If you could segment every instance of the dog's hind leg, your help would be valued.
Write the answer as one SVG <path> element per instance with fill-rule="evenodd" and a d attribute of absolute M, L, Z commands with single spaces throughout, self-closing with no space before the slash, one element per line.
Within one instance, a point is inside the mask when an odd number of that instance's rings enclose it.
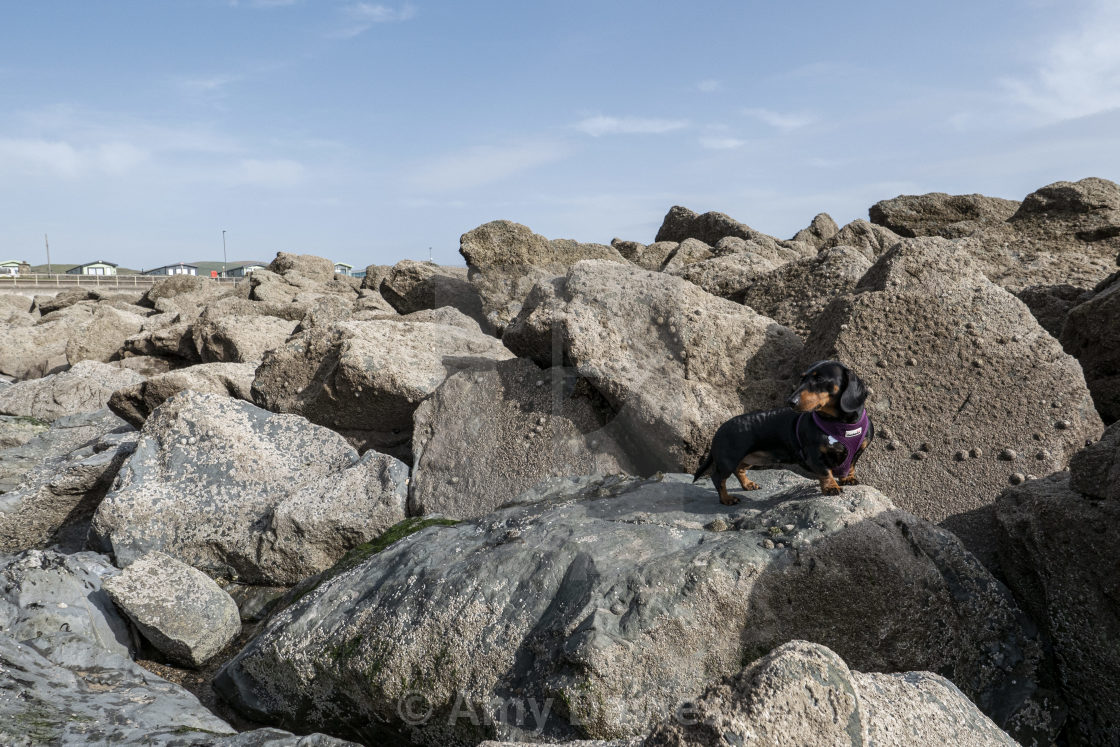
<path fill-rule="evenodd" d="M 760 486 L 747 477 L 746 472 L 751 465 L 745 462 L 739 464 L 734 473 L 738 480 L 743 490 L 757 490 Z"/>

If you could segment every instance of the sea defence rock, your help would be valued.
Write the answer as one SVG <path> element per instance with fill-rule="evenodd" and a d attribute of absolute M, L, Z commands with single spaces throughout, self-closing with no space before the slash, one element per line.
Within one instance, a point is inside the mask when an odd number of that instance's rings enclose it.
<path fill-rule="evenodd" d="M 709 687 L 699 699 L 678 710 L 678 718 L 661 724 L 644 743 L 644 747 L 688 747 L 718 744 L 765 745 L 793 744 L 811 747 L 870 744 L 915 747 L 1016 747 L 1019 743 L 1000 729 L 948 680 L 930 672 L 894 674 L 852 672 L 838 655 L 824 646 L 803 641 L 794 641 L 784 644 L 739 673 Z"/>
<path fill-rule="evenodd" d="M 46 421 L 25 416 L 0 415 L 0 450 L 8 449 L 25 443 L 48 429 L 50 424 Z M 9 385 L 5 382 L 0 384 L 0 392 Z"/>
<path fill-rule="evenodd" d="M 200 359 L 204 363 L 230 362 L 235 363 L 258 362 L 266 351 L 282 346 L 295 329 L 298 323 L 286 319 L 264 315 L 245 316 L 213 314 L 206 312 L 191 327 L 192 338 Z"/>
<path fill-rule="evenodd" d="M 89 322 L 79 335 L 75 335 L 67 340 L 65 350 L 67 361 L 73 366 L 85 360 L 107 362 L 115 357 L 127 338 L 140 332 L 143 327 L 146 316 L 120 309 L 106 303 L 99 303 L 93 309 Z M 135 311 L 146 311 L 137 307 Z"/>
<path fill-rule="evenodd" d="M 1115 744 L 1120 737 L 1120 704 L 1114 694 L 1120 691 L 1120 653 L 1114 643 L 1120 638 L 1120 563 L 1115 547 L 1115 528 L 1120 522 L 1120 468 L 1120 426 L 1112 425 L 1102 440 L 1076 455 L 1069 470 L 1007 489 L 997 500 L 1002 566 L 1010 587 L 1051 638 L 1061 685 L 1070 710 L 1069 727 L 1071 743 L 1093 745 Z"/>
<path fill-rule="evenodd" d="M 885 227 L 902 237 L 935 236 L 942 235 L 945 229 L 963 221 L 995 224 L 1004 222 L 1013 216 L 1022 204 L 1018 201 L 984 196 L 979 194 L 961 195 L 951 195 L 944 193 L 930 193 L 922 195 L 903 195 L 875 203 L 869 210 L 869 217 L 872 223 Z"/>
<path fill-rule="evenodd" d="M 1060 338 L 1065 350 L 1078 359 L 1097 408 L 1104 420 L 1109 423 L 1120 420 L 1120 272 L 1101 283 L 1087 300 L 1069 311 Z"/>
<path fill-rule="evenodd" d="M 971 252 L 974 243 L 926 237 L 901 241 L 868 271 L 852 295 L 836 299 L 822 315 L 807 342 L 803 363 L 835 358 L 852 367 L 872 390 L 867 406 L 876 428 L 876 441 L 858 465 L 857 477 L 887 493 L 902 507 L 950 529 L 987 562 L 995 562 L 994 498 L 1013 480 L 1063 469 L 1086 440 L 1096 438 L 1103 430 L 1077 363 L 1039 326 L 1023 303 L 985 278 Z"/>
<path fill-rule="evenodd" d="M 423 529 L 339 568 L 270 621 L 215 679 L 219 693 L 246 715 L 299 729 L 326 729 L 431 745 L 475 745 L 480 738 L 506 738 L 537 730 L 537 739 L 612 739 L 643 734 L 681 702 L 698 696 L 712 679 L 737 673 L 747 663 L 793 639 L 805 639 L 830 647 L 860 671 L 937 671 L 950 680 L 1001 726 L 1015 733 L 1054 733 L 1053 704 L 1036 699 L 1041 648 L 1010 594 L 951 534 L 895 507 L 879 492 L 863 485 L 849 488 L 840 496 L 821 496 L 814 482 L 780 470 L 751 473 L 762 487 L 733 508 L 721 505 L 710 485 L 693 485 L 688 474 L 653 479 L 558 479 L 524 495 L 512 506 L 474 520 Z M 465 707 L 491 711 L 503 704 L 495 723 L 479 726 L 453 715 Z M 418 703 L 425 709 L 423 722 L 405 718 Z"/>
<path fill-rule="evenodd" d="M 408 314 L 418 311 L 449 306 L 454 308 L 473 319 L 486 329 L 488 324 L 481 297 L 477 288 L 468 281 L 468 268 L 443 266 L 428 262 L 402 260 L 392 267 L 382 280 L 378 288 L 381 296 L 400 314 Z"/>
<path fill-rule="evenodd" d="M 792 237 L 791 241 L 798 241 L 806 243 L 818 250 L 822 247 L 823 243 L 839 232 L 839 226 L 828 213 L 820 213 L 814 217 L 808 226 L 800 231 Z"/>
<path fill-rule="evenodd" d="M 405 517 L 407 466 L 392 458 L 372 451 L 360 457 L 338 434 L 293 415 L 278 415 L 228 397 L 184 391 L 163 403 L 146 419 L 135 453 L 125 462 L 114 486 L 98 507 L 91 529 L 91 544 L 113 555 L 122 566 L 151 551 L 159 550 L 214 576 L 267 585 L 290 585 L 330 566 L 354 546 L 377 536 L 382 531 Z"/>
<path fill-rule="evenodd" d="M 760 238 L 774 239 L 739 222 L 721 212 L 708 212 L 700 214 L 682 206 L 673 206 L 666 215 L 655 237 L 656 242 L 666 241 L 681 242 L 691 238 L 713 246 L 726 237 L 734 237 L 748 240 Z"/>
<path fill-rule="evenodd" d="M 587 244 L 565 239 L 550 240 L 533 232 L 525 226 L 504 219 L 484 224 L 462 235 L 460 242 L 460 253 L 467 261 L 469 281 L 478 289 L 486 316 L 492 327 L 500 332 L 519 311 L 523 300 L 538 280 L 563 274 L 575 262 L 586 259 L 600 259 L 621 263 L 627 262 L 613 247 L 600 244 Z"/>
<path fill-rule="evenodd" d="M 803 344 L 794 331 L 741 305 L 711 295 L 679 278 L 610 262 L 586 261 L 575 264 L 565 277 L 538 284 L 526 300 L 524 308 L 502 337 L 507 346 L 520 356 L 529 358 L 541 366 L 570 365 L 601 395 L 616 414 L 616 428 L 636 445 L 644 461 L 661 470 L 694 470 L 704 456 L 713 433 L 726 418 L 743 411 L 766 409 L 784 401 L 792 389 L 788 375 Z"/>
<path fill-rule="evenodd" d="M 216 363 L 200 364 L 153 376 L 144 381 L 117 389 L 109 398 L 108 405 L 113 412 L 137 428 L 141 427 L 152 411 L 167 399 L 184 390 L 227 396 L 252 402 L 251 388 L 255 375 L 257 362 L 244 363 Z"/>
<path fill-rule="evenodd" d="M 19 482 L 9 492 L 0 492 L 0 552 L 13 552 L 53 546 L 72 552 L 83 549 L 91 518 L 124 461 L 135 450 L 137 435 L 132 428 L 125 426 L 113 430 L 61 456 L 44 458 L 20 478 Z"/>
<path fill-rule="evenodd" d="M 28 474 L 49 460 L 63 457 L 74 450 L 93 443 L 106 434 L 119 429 L 132 430 L 129 425 L 106 409 L 64 417 L 50 423 L 48 429 L 20 445 L 0 451 L 0 494 L 13 490 L 22 482 Z"/>
<path fill-rule="evenodd" d="M 92 304 L 87 304 L 72 313 L 69 309 L 57 311 L 35 321 L 31 324 L 7 325 L 5 331 L 4 344 L 0 346 L 0 375 L 6 375 L 18 380 L 33 379 L 64 370 L 69 366 L 66 350 L 69 341 L 81 337 L 92 322 Z"/>
<path fill-rule="evenodd" d="M 95 411 L 105 407 L 111 395 L 116 389 L 143 381 L 143 377 L 134 371 L 92 361 L 84 361 L 63 372 L 38 379 L 20 382 L 0 391 L 0 414 L 27 416 L 47 421 L 51 421 L 63 416 Z"/>
<path fill-rule="evenodd" d="M 161 652 L 172 660 L 189 667 L 199 667 L 218 653 L 240 633 L 241 626 L 238 608 L 234 600 L 207 575 L 174 558 L 159 552 L 151 552 L 139 557 L 120 573 L 105 580 L 103 587 L 115 604 L 137 627 L 141 634 Z"/>
<path fill-rule="evenodd" d="M 860 252 L 872 262 L 897 243 L 902 238 L 887 228 L 870 223 L 861 219 L 857 219 L 846 225 L 833 235 L 822 242 L 820 246 L 821 250 L 828 249 L 839 246 L 849 246 Z"/>
<path fill-rule="evenodd" d="M 258 368 L 252 388 L 253 399 L 259 405 L 273 411 L 300 414 L 315 423 L 337 430 L 361 448 L 374 448 L 407 458 L 414 408 L 456 370 L 475 367 L 514 357 L 498 340 L 481 332 L 473 321 L 474 329 L 398 318 L 343 322 L 326 329 L 313 329 L 293 337 L 285 346 L 267 353 Z"/>
<path fill-rule="evenodd" d="M 609 424 L 613 415 L 585 380 L 562 368 L 543 370 L 523 358 L 499 362 L 492 369 L 456 372 L 417 408 L 414 418 L 414 468 L 410 483 L 409 509 L 413 515 L 434 513 L 456 518 L 476 517 L 490 512 L 547 477 L 559 475 L 607 474 L 638 471 L 612 436 Z"/>

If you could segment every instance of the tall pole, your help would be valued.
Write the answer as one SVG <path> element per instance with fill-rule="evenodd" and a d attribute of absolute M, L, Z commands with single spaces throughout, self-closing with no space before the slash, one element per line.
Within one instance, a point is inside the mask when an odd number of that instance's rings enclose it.
<path fill-rule="evenodd" d="M 222 230 L 223 252 L 223 263 L 222 276 L 224 276 L 226 271 L 226 266 L 228 262 L 226 252 L 226 230 L 224 229 Z"/>
<path fill-rule="evenodd" d="M 52 273 L 52 270 L 50 257 L 49 246 L 49 240 L 47 234 L 44 234 L 44 238 L 45 242 L 47 259 L 48 275 L 49 277 Z"/>

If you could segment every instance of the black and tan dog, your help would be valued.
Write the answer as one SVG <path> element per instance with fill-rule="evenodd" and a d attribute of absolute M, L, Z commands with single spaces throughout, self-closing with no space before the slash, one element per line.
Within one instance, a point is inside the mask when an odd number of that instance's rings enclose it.
<path fill-rule="evenodd" d="M 799 464 L 819 479 L 822 493 L 829 495 L 840 494 L 842 485 L 858 484 L 854 471 L 855 464 L 873 438 L 874 430 L 864 408 L 867 392 L 865 385 L 853 371 L 837 361 L 822 361 L 812 365 L 802 376 L 798 387 L 788 400 L 789 408 L 747 413 L 728 420 L 715 432 L 708 455 L 694 476 L 694 482 L 711 467 L 711 476 L 723 504 L 732 505 L 740 501 L 727 492 L 725 481 L 734 473 L 744 490 L 754 490 L 760 487 L 745 475 L 750 466 L 776 464 Z"/>

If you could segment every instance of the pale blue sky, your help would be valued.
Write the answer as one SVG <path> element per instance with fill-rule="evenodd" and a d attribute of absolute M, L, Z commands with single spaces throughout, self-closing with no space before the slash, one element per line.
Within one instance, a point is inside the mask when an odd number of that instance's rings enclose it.
<path fill-rule="evenodd" d="M 670 205 L 725 212 L 762 231 L 787 238 L 823 210 L 842 223 L 865 216 L 872 202 L 902 193 L 977 192 L 1014 199 L 1058 179 L 1120 176 L 1120 1 L 944 0 L 937 2 L 639 2 L 635 0 L 354 2 L 350 0 L 0 0 L 0 257 L 44 262 L 43 233 L 50 234 L 53 261 L 78 263 L 102 257 L 134 268 L 221 257 L 221 231 L 226 228 L 230 259 L 272 258 L 277 250 L 313 253 L 361 266 L 415 257 L 459 264 L 458 235 L 488 220 L 507 217 L 546 235 L 607 243 L 614 237 L 650 242 Z"/>

